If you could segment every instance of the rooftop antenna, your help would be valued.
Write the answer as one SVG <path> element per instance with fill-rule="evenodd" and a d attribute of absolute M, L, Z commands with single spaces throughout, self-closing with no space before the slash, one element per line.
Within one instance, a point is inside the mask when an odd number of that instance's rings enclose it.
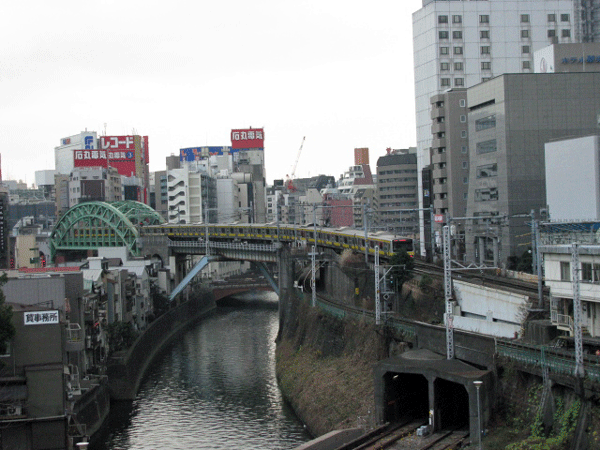
<path fill-rule="evenodd" d="M 107 129 L 107 123 L 104 123 L 104 131 L 103 135 L 106 136 L 107 134 L 106 127 Z"/>

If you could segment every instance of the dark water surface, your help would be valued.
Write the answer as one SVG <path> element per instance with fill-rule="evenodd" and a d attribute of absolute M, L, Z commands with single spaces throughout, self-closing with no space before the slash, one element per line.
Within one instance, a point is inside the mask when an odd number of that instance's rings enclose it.
<path fill-rule="evenodd" d="M 107 428 L 94 443 L 93 450 L 150 449 L 292 449 L 311 438 L 283 400 L 275 378 L 275 342 L 278 326 L 277 300 L 271 296 L 246 301 L 239 305 L 219 308 L 217 312 L 184 333 L 160 355 L 150 368 L 134 401 L 113 404 Z"/>

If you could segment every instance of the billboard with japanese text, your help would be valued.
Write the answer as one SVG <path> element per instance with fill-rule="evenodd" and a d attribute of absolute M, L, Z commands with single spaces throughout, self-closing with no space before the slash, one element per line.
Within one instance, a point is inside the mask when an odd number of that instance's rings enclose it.
<path fill-rule="evenodd" d="M 231 131 L 231 146 L 233 149 L 237 149 L 264 148 L 264 130 L 261 128 L 254 129 L 250 128 L 251 129 L 235 129 Z"/>
<path fill-rule="evenodd" d="M 222 155 L 227 152 L 231 153 L 235 151 L 230 147 L 224 147 L 211 146 L 207 147 L 196 147 L 186 148 L 180 149 L 180 162 L 189 162 L 202 160 L 214 155 Z"/>
<path fill-rule="evenodd" d="M 134 176 L 144 178 L 144 167 L 148 162 L 148 141 L 147 136 L 101 136 L 99 139 L 99 149 L 96 150 L 92 149 L 74 150 L 74 167 L 112 167 L 116 168 L 119 174 L 129 177 Z"/>

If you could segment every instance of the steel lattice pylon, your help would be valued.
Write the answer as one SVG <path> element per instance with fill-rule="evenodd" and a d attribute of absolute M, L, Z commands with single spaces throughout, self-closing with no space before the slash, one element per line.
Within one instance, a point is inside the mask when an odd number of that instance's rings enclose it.
<path fill-rule="evenodd" d="M 134 201 L 110 202 L 90 202 L 82 203 L 71 208 L 59 219 L 51 235 L 50 240 L 51 259 L 53 260 L 58 250 L 92 250 L 101 247 L 127 247 L 130 253 L 135 256 L 139 256 L 138 238 L 139 234 L 135 224 L 155 225 L 163 223 L 164 219 L 155 211 L 147 205 Z"/>

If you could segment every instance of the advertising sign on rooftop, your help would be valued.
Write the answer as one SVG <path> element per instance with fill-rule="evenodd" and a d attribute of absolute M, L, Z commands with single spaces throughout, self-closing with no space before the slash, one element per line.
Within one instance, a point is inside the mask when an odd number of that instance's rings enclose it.
<path fill-rule="evenodd" d="M 232 152 L 231 147 L 224 147 L 211 146 L 207 147 L 196 147 L 186 148 L 180 149 L 180 162 L 189 162 L 202 160 L 214 155 L 222 155 L 227 152 Z"/>
<path fill-rule="evenodd" d="M 233 149 L 244 149 L 257 148 L 264 149 L 264 131 L 262 128 L 258 129 L 251 129 L 235 129 L 231 131 L 231 141 Z"/>
<path fill-rule="evenodd" d="M 99 140 L 99 150 L 92 149 L 74 150 L 74 167 L 112 167 L 116 168 L 119 174 L 129 177 L 134 176 L 142 177 L 143 166 L 148 163 L 147 159 L 148 153 L 148 141 L 147 136 L 142 137 L 137 136 L 101 136 Z"/>

